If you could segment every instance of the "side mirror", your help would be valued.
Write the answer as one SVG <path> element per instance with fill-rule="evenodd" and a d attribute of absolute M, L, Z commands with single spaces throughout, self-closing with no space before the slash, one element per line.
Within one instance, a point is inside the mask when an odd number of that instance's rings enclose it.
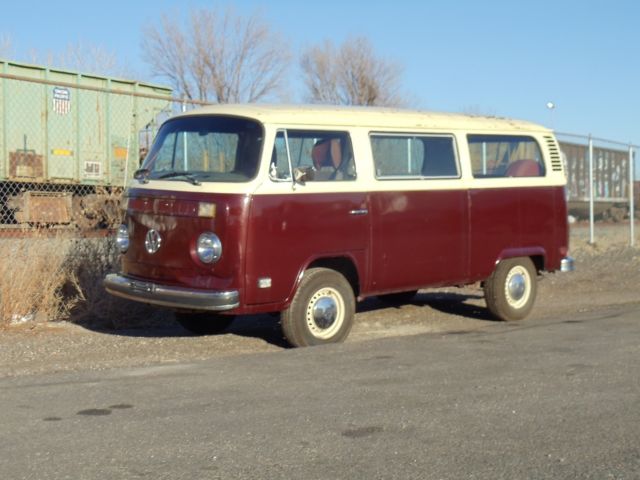
<path fill-rule="evenodd" d="M 134 179 L 138 180 L 140 183 L 144 184 L 149 183 L 148 177 L 150 173 L 151 172 L 147 169 L 142 168 L 137 170 L 134 174 Z"/>
<path fill-rule="evenodd" d="M 294 179 L 295 183 L 300 183 L 298 184 L 304 185 L 306 181 L 311 181 L 314 177 L 314 171 L 312 167 L 298 167 L 294 169 Z"/>

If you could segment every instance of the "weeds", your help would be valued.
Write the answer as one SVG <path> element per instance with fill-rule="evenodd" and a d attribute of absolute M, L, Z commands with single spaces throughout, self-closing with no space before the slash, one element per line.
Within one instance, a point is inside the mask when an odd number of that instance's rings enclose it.
<path fill-rule="evenodd" d="M 119 256 L 113 238 L 87 239 L 75 241 L 74 252 L 72 260 L 73 277 L 71 278 L 73 289 L 77 293 L 77 298 L 71 311 L 70 320 L 97 328 L 121 328 L 138 326 L 163 317 L 163 313 L 143 304 L 134 302 L 107 294 L 103 286 L 103 280 L 106 274 L 118 270 Z"/>
<path fill-rule="evenodd" d="M 66 289 L 73 273 L 67 260 L 71 244 L 70 240 L 62 238 L 46 238 L 43 236 L 29 239 L 0 239 L 0 323 L 4 325 L 42 319 L 67 318 L 76 303 L 78 297 Z"/>
<path fill-rule="evenodd" d="M 86 233 L 100 229 L 112 229 L 120 223 L 122 216 L 120 208 L 120 190 L 99 188 L 95 193 L 73 197 L 73 223 L 77 229 L 56 229 L 46 225 L 28 230 L 31 236 L 23 239 L 0 238 L 0 326 L 29 322 L 67 320 L 97 328 L 119 328 L 135 326 L 166 317 L 163 313 L 141 304 L 114 297 L 106 293 L 103 287 L 103 278 L 108 273 L 118 270 L 119 256 L 112 237 L 88 238 L 77 238 L 77 230 Z"/>
<path fill-rule="evenodd" d="M 166 315 L 147 306 L 115 297 L 106 293 L 103 286 L 103 278 L 108 273 L 118 270 L 119 257 L 112 238 L 73 239 L 63 234 L 52 237 L 43 233 L 35 238 L 21 239 L 0 239 L 0 326 L 29 322 L 69 320 L 93 328 L 121 328 L 148 325 L 150 321 L 163 320 Z"/>

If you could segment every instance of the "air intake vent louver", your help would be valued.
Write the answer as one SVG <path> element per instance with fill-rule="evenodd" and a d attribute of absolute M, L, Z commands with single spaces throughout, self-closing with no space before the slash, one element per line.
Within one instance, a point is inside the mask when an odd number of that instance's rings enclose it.
<path fill-rule="evenodd" d="M 552 172 L 553 171 L 563 172 L 563 163 L 561 157 L 560 151 L 557 143 L 552 136 L 544 136 L 547 143 L 548 150 L 550 155 Z"/>

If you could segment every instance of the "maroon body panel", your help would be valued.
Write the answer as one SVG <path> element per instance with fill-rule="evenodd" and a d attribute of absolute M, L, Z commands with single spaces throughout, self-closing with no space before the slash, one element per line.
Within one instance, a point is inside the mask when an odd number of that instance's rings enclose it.
<path fill-rule="evenodd" d="M 123 271 L 128 275 L 149 281 L 175 286 L 212 290 L 242 289 L 242 270 L 245 246 L 247 197 L 243 195 L 206 194 L 141 190 L 131 189 L 129 193 L 127 214 L 131 240 L 129 249 L 123 259 Z M 212 265 L 206 265 L 199 261 L 196 254 L 196 243 L 199 235 L 207 231 L 216 233 L 223 243 L 223 254 L 219 262 Z M 145 249 L 145 237 L 150 228 L 157 230 L 163 239 L 159 251 L 150 255 Z M 198 217 L 198 202 L 214 203 L 216 207 L 215 218 Z"/>
<path fill-rule="evenodd" d="M 469 190 L 470 218 L 470 268 L 469 277 L 471 281 L 482 280 L 488 277 L 495 267 L 496 261 L 506 257 L 540 255 L 544 256 L 544 270 L 555 270 L 560 268 L 560 261 L 567 252 L 568 233 L 566 223 L 566 212 L 563 187 L 525 187 L 520 188 L 486 189 Z"/>
<path fill-rule="evenodd" d="M 411 290 L 430 285 L 455 284 L 464 283 L 468 275 L 468 247 L 469 237 L 467 195 L 467 190 L 430 190 L 393 192 L 375 192 L 371 194 L 372 232 L 372 260 L 371 279 L 367 286 L 370 293 Z"/>
<path fill-rule="evenodd" d="M 166 285 L 214 291 L 237 290 L 240 294 L 240 306 L 228 313 L 252 313 L 281 310 L 289 304 L 303 271 L 316 261 L 332 259 L 350 263 L 356 271 L 360 296 L 418 289 L 422 287 L 463 284 L 485 279 L 492 273 L 498 260 L 514 256 L 539 256 L 545 270 L 557 270 L 568 249 L 568 231 L 563 187 L 530 187 L 526 188 L 493 188 L 466 190 L 443 190 L 356 192 L 267 194 L 259 195 L 172 192 L 141 189 L 130 189 L 127 215 L 130 234 L 130 247 L 123 259 L 123 273 L 142 280 Z M 223 245 L 222 258 L 212 266 L 199 262 L 195 252 L 198 235 L 206 231 L 217 233 Z M 161 248 L 154 254 L 149 254 L 144 247 L 146 233 L 153 228 L 162 236 Z M 198 216 L 198 202 L 215 203 L 215 217 Z"/>
<path fill-rule="evenodd" d="M 369 217 L 366 193 L 304 193 L 277 195 L 257 195 L 252 198 L 251 215 L 248 227 L 246 273 L 246 301 L 250 304 L 278 303 L 280 307 L 291 297 L 301 273 L 316 259 L 339 258 L 352 262 L 362 279 L 368 276 Z M 260 289 L 258 285 L 259 278 L 271 278 L 271 287 Z"/>

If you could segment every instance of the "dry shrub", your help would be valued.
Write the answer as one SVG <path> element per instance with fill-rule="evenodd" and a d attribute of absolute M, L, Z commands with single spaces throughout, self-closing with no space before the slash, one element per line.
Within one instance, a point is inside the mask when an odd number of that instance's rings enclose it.
<path fill-rule="evenodd" d="M 50 238 L 44 235 L 36 235 L 35 237 L 24 239 L 0 239 L 0 246 L 0 325 L 38 320 L 50 320 L 67 318 L 77 299 L 72 290 L 67 289 L 73 277 L 73 272 L 68 258 L 72 242 L 68 239 L 57 237 Z"/>
<path fill-rule="evenodd" d="M 104 290 L 103 281 L 105 274 L 118 270 L 119 256 L 113 238 L 74 239 L 62 234 L 53 236 L 48 232 L 44 231 L 32 238 L 24 239 L 0 239 L 0 326 L 29 322 L 69 320 L 93 328 L 105 328 L 114 329 L 144 326 L 168 322 L 171 318 L 167 313 L 138 303 L 111 296 Z"/>
<path fill-rule="evenodd" d="M 104 290 L 103 281 L 105 275 L 118 270 L 119 264 L 119 254 L 113 238 L 104 238 L 75 240 L 72 260 L 73 270 L 73 285 L 78 297 L 71 314 L 71 321 L 95 328 L 107 328 L 112 329 L 131 328 L 153 324 L 162 323 L 169 320 L 167 313 L 142 304 L 110 295 Z"/>

